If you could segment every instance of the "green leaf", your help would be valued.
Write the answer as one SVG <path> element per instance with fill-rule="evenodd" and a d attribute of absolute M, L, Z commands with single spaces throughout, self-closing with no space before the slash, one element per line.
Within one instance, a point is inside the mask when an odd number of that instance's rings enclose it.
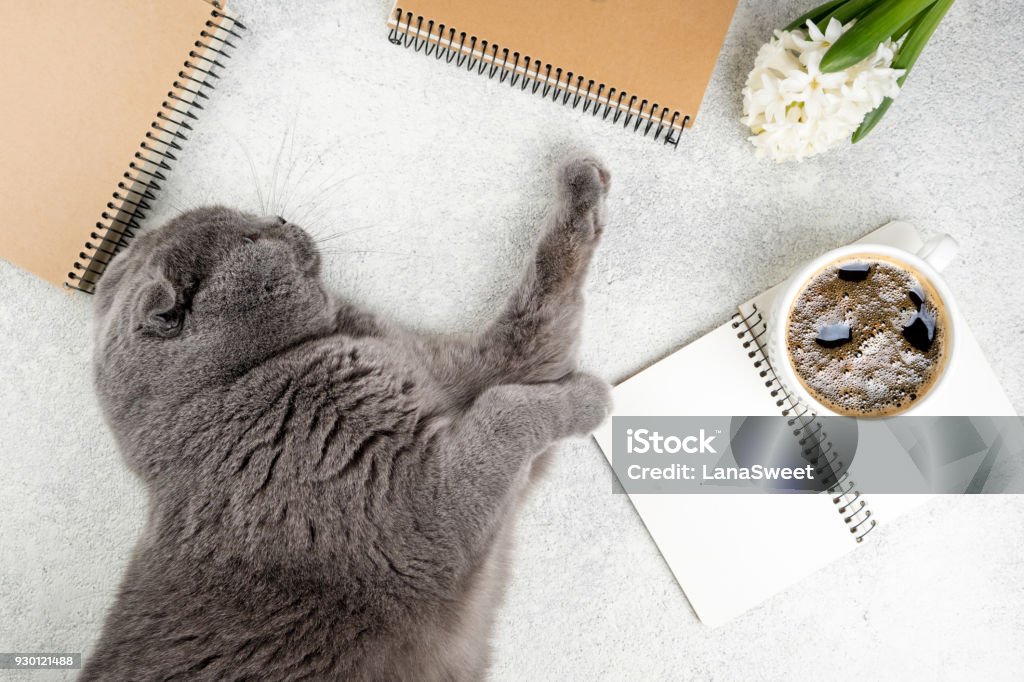
<path fill-rule="evenodd" d="M 938 0 L 921 16 L 920 21 L 911 27 L 893 62 L 893 68 L 903 69 L 907 72 L 898 80 L 901 86 L 939 24 L 952 5 L 955 0 Z"/>
<path fill-rule="evenodd" d="M 868 134 L 882 118 L 894 101 L 890 98 L 886 97 L 879 106 L 867 114 L 851 138 L 852 143 L 856 143 L 868 135 Z"/>
<path fill-rule="evenodd" d="M 875 51 L 881 42 L 891 37 L 901 26 L 933 4 L 936 0 L 891 0 L 876 6 L 861 19 L 826 51 L 820 65 L 822 72 L 828 73 L 842 70 L 858 63 Z"/>
<path fill-rule="evenodd" d="M 832 18 L 836 18 L 840 23 L 845 24 L 871 10 L 877 5 L 886 3 L 892 0 L 851 0 L 822 18 L 818 23 L 820 29 L 824 31 L 827 25 Z"/>
<path fill-rule="evenodd" d="M 818 6 L 797 18 L 784 28 L 790 31 L 805 27 L 808 20 L 818 23 L 820 19 L 839 6 L 851 0 L 831 0 L 819 6 Z"/>
<path fill-rule="evenodd" d="M 907 29 L 907 35 L 893 62 L 893 68 L 904 69 L 905 73 L 897 80 L 901 88 L 924 47 L 955 0 L 939 0 L 920 16 Z M 868 113 L 850 139 L 855 143 L 866 137 L 884 115 L 892 103 L 892 99 L 886 97 L 878 108 Z"/>
<path fill-rule="evenodd" d="M 926 11 L 919 14 L 908 21 L 895 32 L 892 37 L 892 40 L 897 42 L 905 36 L 911 29 L 914 26 L 922 20 L 927 15 L 928 11 Z"/>

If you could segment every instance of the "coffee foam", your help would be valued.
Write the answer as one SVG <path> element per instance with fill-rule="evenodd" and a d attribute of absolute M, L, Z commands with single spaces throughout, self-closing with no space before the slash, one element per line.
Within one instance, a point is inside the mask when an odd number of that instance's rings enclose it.
<path fill-rule="evenodd" d="M 948 321 L 941 299 L 928 281 L 906 266 L 871 255 L 848 257 L 825 266 L 809 279 L 796 298 L 788 317 L 787 345 L 793 366 L 804 387 L 818 400 L 835 412 L 856 416 L 885 416 L 906 410 L 929 390 L 945 367 Z M 927 352 L 916 349 L 903 335 L 903 329 L 918 309 L 909 292 L 916 287 L 926 295 L 922 305 L 936 320 L 934 340 Z M 848 324 L 852 333 L 852 340 L 836 348 L 824 348 L 815 341 L 821 327 L 828 324 Z M 864 281 L 844 281 L 837 275 L 841 267 L 853 263 L 868 263 L 872 267 Z"/>

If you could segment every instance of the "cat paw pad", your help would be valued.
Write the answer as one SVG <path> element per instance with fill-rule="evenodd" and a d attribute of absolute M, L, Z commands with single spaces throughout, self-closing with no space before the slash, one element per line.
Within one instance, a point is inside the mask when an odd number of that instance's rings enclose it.
<path fill-rule="evenodd" d="M 583 208 L 588 208 L 594 206 L 606 196 L 610 187 L 611 175 L 601 162 L 592 157 L 584 156 L 576 156 L 569 159 L 562 165 L 559 175 L 559 181 L 560 189 L 565 199 L 575 206 Z"/>

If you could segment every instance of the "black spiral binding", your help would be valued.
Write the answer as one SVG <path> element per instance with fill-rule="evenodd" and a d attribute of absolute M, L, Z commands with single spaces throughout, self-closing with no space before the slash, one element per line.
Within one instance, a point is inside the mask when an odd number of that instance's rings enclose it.
<path fill-rule="evenodd" d="M 612 124 L 622 122 L 622 126 L 646 136 L 652 134 L 655 141 L 663 138 L 666 145 L 677 147 L 682 133 L 690 122 L 691 117 L 628 93 L 562 69 L 487 41 L 397 7 L 389 34 L 390 42 L 445 61 L 509 85 L 553 101 L 607 120 L 610 115 Z"/>
<path fill-rule="evenodd" d="M 816 414 L 794 395 L 790 393 L 777 377 L 770 363 L 760 340 L 767 332 L 767 326 L 761 313 L 754 303 L 751 313 L 744 317 L 739 312 L 733 316 L 732 329 L 743 329 L 737 332 L 737 338 L 743 341 L 743 346 L 766 385 L 784 417 L 789 417 L 787 425 L 794 429 L 793 434 L 798 440 L 804 459 L 814 467 L 815 475 L 823 481 L 841 518 L 858 543 L 876 527 L 876 521 L 853 480 L 849 478 L 848 469 L 841 460 L 841 455 L 833 450 L 833 446 Z"/>
<path fill-rule="evenodd" d="M 208 99 L 207 91 L 216 89 L 212 81 L 220 78 L 219 74 L 235 45 L 232 41 L 241 38 L 246 26 L 216 5 L 195 41 L 153 121 L 117 186 L 73 266 L 65 286 L 89 294 L 94 293 L 97 281 L 113 257 L 129 244 L 159 191 L 182 143 L 188 139 L 185 133 L 192 130 L 189 120 L 198 120 L 195 111 L 204 109 L 199 100 Z"/>

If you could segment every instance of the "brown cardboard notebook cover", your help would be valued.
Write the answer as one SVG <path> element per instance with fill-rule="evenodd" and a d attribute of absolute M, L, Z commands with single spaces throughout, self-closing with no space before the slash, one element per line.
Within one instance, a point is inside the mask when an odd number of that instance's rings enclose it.
<path fill-rule="evenodd" d="M 181 124 L 191 117 L 193 90 L 198 91 L 223 46 L 224 29 L 232 26 L 216 3 L 203 0 L 10 0 L 0 10 L 0 85 L 5 97 L 0 112 L 0 204 L 5 218 L 0 230 L 0 256 L 54 284 L 91 291 L 107 259 L 130 235 L 168 160 L 181 137 Z"/>
<path fill-rule="evenodd" d="M 560 96 L 549 91 L 548 96 L 582 107 L 588 101 L 596 110 L 607 107 L 623 115 L 635 114 L 635 124 L 653 122 L 679 130 L 694 120 L 735 8 L 736 0 L 518 0 L 399 0 L 389 18 L 392 42 L 401 42 L 427 52 L 458 58 L 461 66 L 479 56 L 481 72 L 496 77 L 489 67 L 496 66 L 502 81 L 521 73 L 524 81 L 553 83 L 567 90 Z"/>

